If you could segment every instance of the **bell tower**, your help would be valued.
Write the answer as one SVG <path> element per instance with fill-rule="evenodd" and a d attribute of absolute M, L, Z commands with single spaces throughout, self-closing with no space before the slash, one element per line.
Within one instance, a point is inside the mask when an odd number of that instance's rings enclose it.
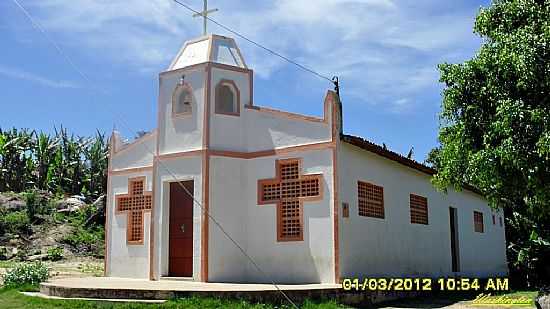
<path fill-rule="evenodd" d="M 245 134 L 245 122 L 242 117 L 243 111 L 247 106 L 252 106 L 252 86 L 253 72 L 248 68 L 234 39 L 212 34 L 186 42 L 171 63 L 166 71 L 160 74 L 159 93 L 159 154 L 164 154 L 212 148 L 224 150 L 246 151 Z"/>

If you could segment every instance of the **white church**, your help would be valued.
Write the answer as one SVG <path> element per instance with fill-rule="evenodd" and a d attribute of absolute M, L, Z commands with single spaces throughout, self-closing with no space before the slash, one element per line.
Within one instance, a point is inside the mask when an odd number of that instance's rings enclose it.
<path fill-rule="evenodd" d="M 328 90 L 323 103 L 323 118 L 307 116 L 259 106 L 254 100 L 253 74 L 233 39 L 217 35 L 208 35 L 185 43 L 168 68 L 159 74 L 157 129 L 128 144 L 117 133 L 113 133 L 109 160 L 105 263 L 105 276 L 156 280 L 172 277 L 204 282 L 265 282 L 270 281 L 256 269 L 241 249 L 276 283 L 338 283 L 344 278 L 414 276 L 432 277 L 449 276 L 469 276 L 482 277 L 507 274 L 503 213 L 488 208 L 487 201 L 472 188 L 444 193 L 435 190 L 429 181 L 435 170 L 358 137 L 343 134 L 341 108 L 336 93 Z"/>

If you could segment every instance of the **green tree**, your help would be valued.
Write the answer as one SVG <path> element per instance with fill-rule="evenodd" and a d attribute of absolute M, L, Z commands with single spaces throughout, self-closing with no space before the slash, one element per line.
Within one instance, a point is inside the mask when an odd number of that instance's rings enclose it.
<path fill-rule="evenodd" d="M 441 64 L 439 68 L 444 86 L 439 137 L 441 146 L 430 154 L 429 162 L 439 170 L 434 179 L 434 184 L 443 190 L 452 185 L 457 188 L 466 183 L 481 189 L 493 207 L 503 207 L 507 216 L 508 257 L 511 262 L 511 274 L 520 276 L 529 283 L 539 283 L 549 279 L 548 263 L 550 256 L 550 147 L 550 0 L 495 0 L 488 8 L 481 9 L 476 19 L 474 31 L 484 39 L 481 48 L 473 58 L 461 64 Z"/>

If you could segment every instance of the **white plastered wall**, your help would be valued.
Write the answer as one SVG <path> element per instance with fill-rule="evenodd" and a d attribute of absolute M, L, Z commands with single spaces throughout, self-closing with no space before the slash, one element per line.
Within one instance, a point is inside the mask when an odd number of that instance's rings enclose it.
<path fill-rule="evenodd" d="M 108 264 L 107 275 L 114 277 L 141 278 L 149 278 L 149 247 L 150 225 L 150 212 L 145 212 L 144 219 L 144 241 L 142 245 L 127 245 L 127 221 L 128 217 L 127 213 L 115 214 L 116 202 L 115 204 L 116 194 L 128 194 L 128 179 L 131 178 L 146 176 L 145 191 L 152 191 L 152 172 L 145 173 L 137 173 L 126 175 L 110 175 L 111 190 L 112 194 L 109 198 L 108 207 L 108 214 L 111 223 L 107 231 L 108 243 L 107 252 Z"/>
<path fill-rule="evenodd" d="M 460 275 L 473 276 L 503 275 L 507 273 L 505 250 L 504 227 L 500 227 L 497 216 L 497 225 L 492 225 L 492 211 L 483 198 L 469 191 L 456 192 L 449 190 L 449 195 L 436 191 L 429 181 L 431 176 L 343 142 L 339 152 L 340 201 L 349 203 L 350 211 L 350 218 L 340 218 L 340 267 L 342 277 L 383 276 L 438 276 L 451 275 L 451 259 L 449 213 L 449 207 L 457 208 L 458 218 L 460 266 Z M 357 185 L 358 180 L 374 183 L 384 188 L 385 219 L 358 216 Z M 411 192 L 428 198 L 429 225 L 410 224 L 409 196 Z M 473 231 L 473 210 L 483 211 L 485 232 L 480 234 Z"/>
<path fill-rule="evenodd" d="M 154 243 L 154 254 L 156 258 L 153 267 L 156 267 L 156 272 L 162 276 L 168 276 L 169 248 L 169 199 L 170 193 L 169 188 L 171 182 L 193 180 L 194 182 L 194 199 L 202 204 L 202 160 L 201 156 L 195 156 L 191 157 L 183 157 L 159 161 L 156 165 L 157 172 L 156 183 L 155 205 L 154 220 L 155 224 Z M 194 202 L 193 209 L 193 280 L 200 280 L 201 236 L 201 218 L 202 210 L 198 204 Z"/>
<path fill-rule="evenodd" d="M 156 132 L 153 132 L 135 141 L 131 144 L 125 146 L 121 150 L 116 152 L 111 159 L 111 169 L 114 170 L 152 166 L 153 158 L 156 148 Z"/>
<path fill-rule="evenodd" d="M 212 156 L 211 165 L 210 212 L 263 270 L 270 278 L 264 278 L 214 224 L 210 224 L 209 253 L 209 281 L 267 282 L 271 279 L 281 283 L 334 283 L 333 242 L 332 152 L 329 148 L 323 150 L 299 152 L 282 156 L 276 156 L 251 159 L 232 159 Z M 257 185 L 259 179 L 267 179 L 276 177 L 276 159 L 301 158 L 303 162 L 303 174 L 323 174 L 323 197 L 321 201 L 303 202 L 304 227 L 304 241 L 277 242 L 276 204 L 258 205 Z"/>
<path fill-rule="evenodd" d="M 205 65 L 187 69 L 162 73 L 159 80 L 159 105 L 160 117 L 158 126 L 159 146 L 159 154 L 164 154 L 194 150 L 200 149 L 202 146 L 203 114 L 205 93 L 204 89 L 205 77 Z M 175 116 L 172 115 L 172 96 L 180 80 L 183 75 L 185 75 L 185 82 L 190 84 L 193 90 L 193 96 L 192 111 L 191 115 Z"/>
<path fill-rule="evenodd" d="M 253 152 L 321 142 L 331 141 L 331 128 L 330 123 L 309 121 L 244 107 L 251 103 L 249 77 L 248 73 L 238 72 L 212 67 L 211 100 L 210 142 L 212 149 L 221 150 Z M 227 115 L 215 113 L 215 86 L 223 79 L 234 81 L 240 92 L 240 116 Z M 319 104 L 318 108 L 324 110 L 323 104 Z"/>

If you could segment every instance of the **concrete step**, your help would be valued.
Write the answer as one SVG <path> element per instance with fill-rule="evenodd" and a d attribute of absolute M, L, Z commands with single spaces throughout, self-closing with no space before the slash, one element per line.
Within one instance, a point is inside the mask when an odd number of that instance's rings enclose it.
<path fill-rule="evenodd" d="M 307 299 L 315 300 L 326 299 L 333 299 L 341 303 L 356 306 L 362 306 L 405 297 L 411 297 L 413 293 L 345 291 L 338 284 L 307 284 L 297 285 L 280 284 L 278 288 L 271 284 L 212 283 L 208 283 L 182 280 L 166 280 L 154 281 L 134 279 L 95 277 L 87 278 L 70 278 L 54 280 L 40 284 L 40 293 L 47 296 L 52 297 L 87 299 L 118 300 L 163 300 L 196 296 L 201 297 L 227 298 L 267 303 L 287 303 L 284 294 L 295 302 L 300 303 Z"/>

